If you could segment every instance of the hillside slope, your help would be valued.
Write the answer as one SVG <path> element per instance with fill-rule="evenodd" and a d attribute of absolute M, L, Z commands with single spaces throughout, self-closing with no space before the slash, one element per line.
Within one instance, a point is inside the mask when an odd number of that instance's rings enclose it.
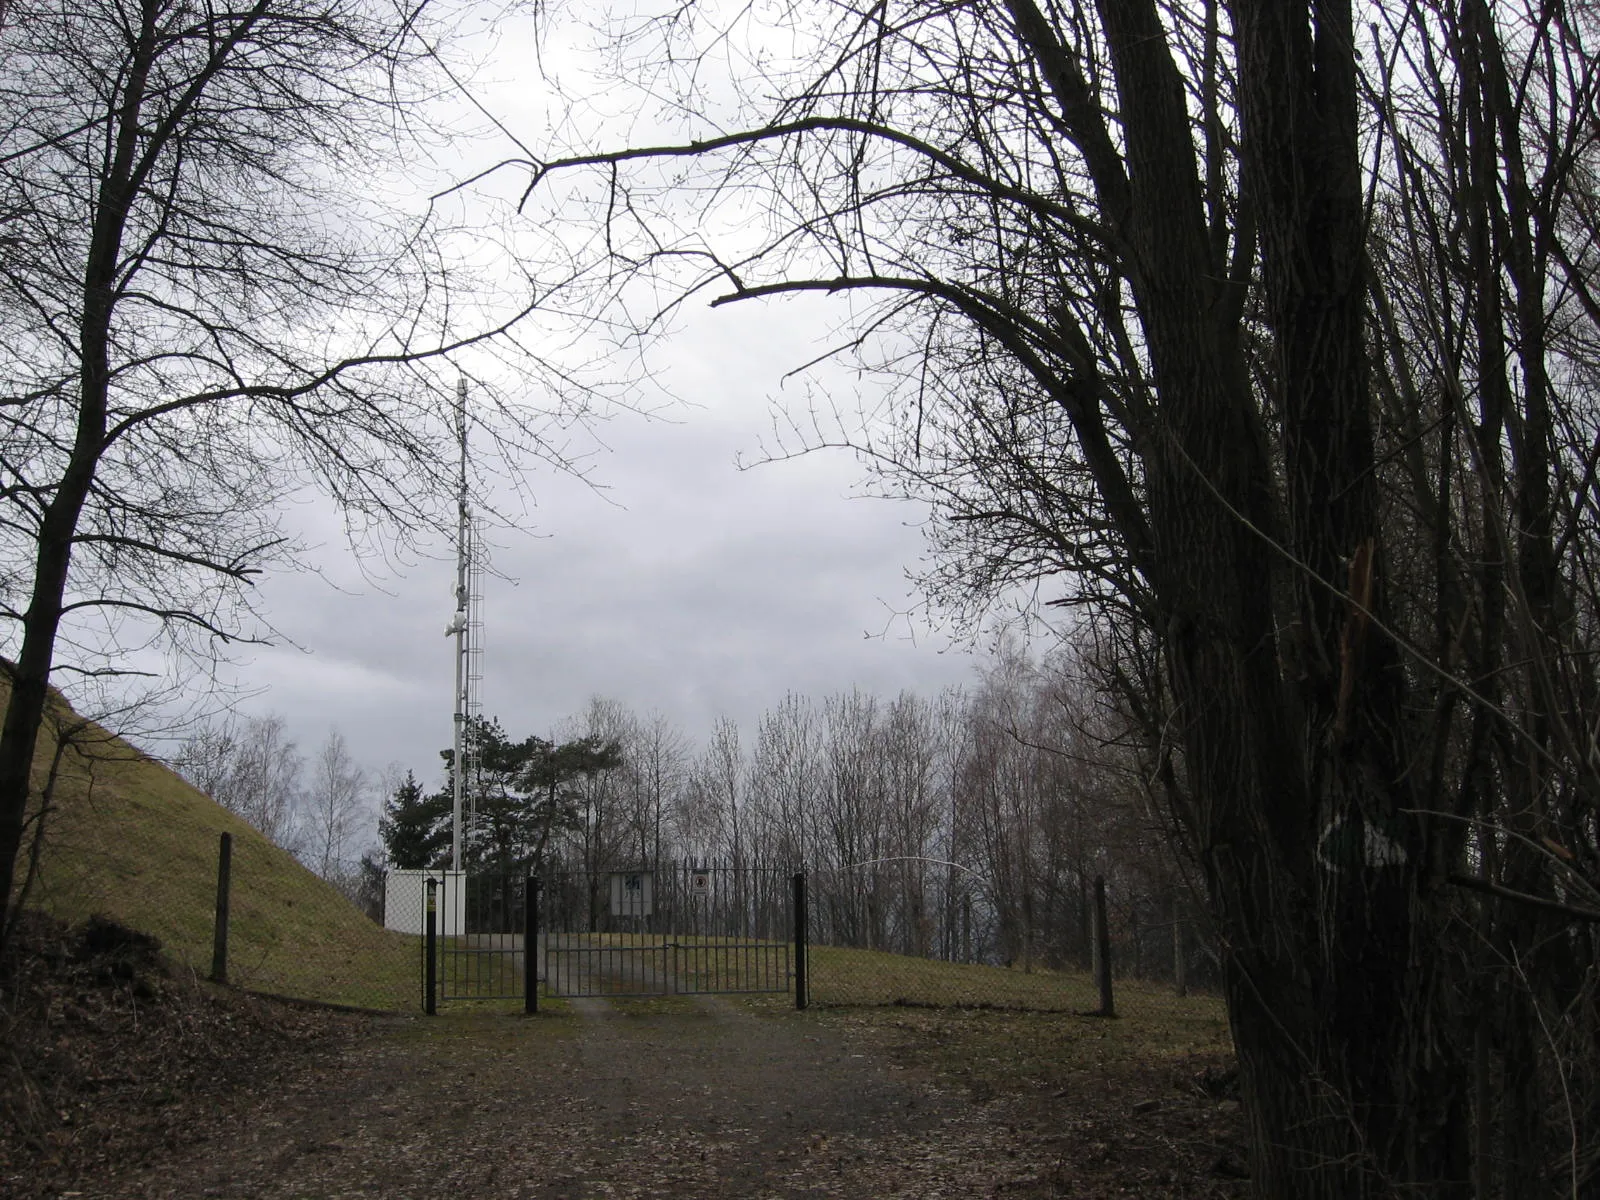
<path fill-rule="evenodd" d="M 418 940 L 382 930 L 335 889 L 166 767 L 90 724 L 63 756 L 53 804 L 45 816 L 45 840 L 26 905 L 71 922 L 98 913 L 158 938 L 173 961 L 203 975 L 211 965 L 219 834 L 229 832 L 233 840 L 229 980 L 255 990 L 375 1008 L 406 1009 L 420 1006 Z M 41 786 L 54 748 L 53 732 L 42 739 L 36 783 Z M 62 704 L 50 724 L 79 723 Z"/>

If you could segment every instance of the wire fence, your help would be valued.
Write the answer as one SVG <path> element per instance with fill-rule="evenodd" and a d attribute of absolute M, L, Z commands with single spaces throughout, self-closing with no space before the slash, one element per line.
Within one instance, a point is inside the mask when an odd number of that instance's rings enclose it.
<path fill-rule="evenodd" d="M 1113 967 L 1108 988 L 1094 970 L 1032 966 L 1004 966 L 944 961 L 855 948 L 813 945 L 809 948 L 810 1004 L 819 1007 L 873 1007 L 962 1008 L 1117 1017 L 1169 1016 L 1214 1019 L 1222 1015 L 1221 999 L 1212 991 L 1190 988 L 1180 995 L 1168 982 L 1143 978 Z"/>
<path fill-rule="evenodd" d="M 903 864 L 890 862 L 838 871 L 815 871 L 809 877 L 810 1003 L 821 1006 L 897 1006 L 1081 1013 L 1111 1017 L 1148 1015 L 1215 1020 L 1221 1013 L 1216 965 L 1199 926 L 1191 920 L 1130 920 L 1129 906 L 1108 902 L 1104 879 L 1086 879 L 1067 904 L 1050 905 L 1025 895 L 1010 907 L 981 887 L 953 897 L 930 898 Z"/>
<path fill-rule="evenodd" d="M 384 928 L 382 878 L 364 878 L 359 863 L 330 862 L 327 880 L 241 822 L 214 809 L 199 815 L 153 799 L 149 814 L 129 813 L 123 796 L 115 811 L 99 815 L 91 803 L 54 815 L 20 897 L 23 904 L 72 923 L 96 914 L 157 938 L 174 969 L 205 978 L 221 975 L 229 984 L 256 992 L 309 1001 L 384 1011 L 419 1011 L 421 1007 L 422 937 L 417 933 Z M 225 833 L 230 847 L 225 907 L 218 909 L 222 837 Z M 223 970 L 218 973 L 219 928 L 225 932 Z M 419 881 L 414 902 L 417 926 L 423 906 Z"/>
<path fill-rule="evenodd" d="M 326 879 L 234 818 L 169 809 L 146 820 L 96 820 L 92 805 L 47 830 L 46 848 L 28 885 L 27 903 L 70 921 L 98 914 L 157 937 L 177 968 L 253 991 L 309 1001 L 385 1011 L 424 1010 L 425 871 L 364 871 L 358 863 L 332 863 Z M 807 876 L 807 1000 L 812 1006 L 903 1006 L 1216 1018 L 1215 967 L 1197 928 L 1177 921 L 1130 921 L 1115 903 L 1065 921 L 1019 923 L 981 890 L 935 908 L 907 883 L 906 873 L 889 865 L 880 871 L 812 872 Z M 759 906 L 770 938 L 789 942 L 790 989 L 801 965 L 792 916 L 766 911 L 790 904 L 789 873 L 769 869 L 749 873 L 749 887 L 706 871 L 719 903 Z M 705 907 L 662 903 L 649 933 L 680 941 L 705 931 L 677 927 L 665 914 Z M 547 927 L 556 928 L 564 893 L 553 876 L 547 892 Z M 699 871 L 663 874 L 663 902 L 673 887 L 694 888 Z M 514 963 L 509 989 L 521 988 L 521 968 Z M 468 931 L 438 928 L 443 943 Z M 434 871 L 447 892 L 452 879 Z"/>

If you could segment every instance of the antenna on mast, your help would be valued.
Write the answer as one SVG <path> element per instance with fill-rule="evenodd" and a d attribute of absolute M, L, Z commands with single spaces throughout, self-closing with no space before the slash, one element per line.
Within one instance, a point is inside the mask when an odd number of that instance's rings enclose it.
<path fill-rule="evenodd" d="M 478 728 L 480 713 L 479 690 L 482 654 L 481 589 L 482 566 L 478 538 L 478 523 L 469 503 L 469 447 L 466 379 L 462 377 L 457 381 L 456 428 L 458 444 L 458 489 L 456 608 L 454 617 L 447 631 L 455 640 L 452 842 L 451 869 L 458 873 L 462 868 L 464 803 L 469 832 L 476 815 L 477 781 L 480 763 Z"/>

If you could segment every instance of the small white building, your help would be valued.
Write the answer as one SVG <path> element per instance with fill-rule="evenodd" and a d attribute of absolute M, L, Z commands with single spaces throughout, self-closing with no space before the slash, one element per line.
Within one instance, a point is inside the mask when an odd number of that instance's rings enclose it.
<path fill-rule="evenodd" d="M 425 934 L 426 880 L 430 878 L 439 881 L 435 890 L 436 908 L 436 930 L 439 936 L 460 936 L 465 932 L 466 888 L 466 873 L 462 871 L 407 869 L 394 868 L 387 873 L 385 883 L 384 925 L 387 929 L 411 935 Z"/>

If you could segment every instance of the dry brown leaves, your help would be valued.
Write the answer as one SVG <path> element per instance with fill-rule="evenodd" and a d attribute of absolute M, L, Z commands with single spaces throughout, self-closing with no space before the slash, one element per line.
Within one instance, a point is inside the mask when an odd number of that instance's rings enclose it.
<path fill-rule="evenodd" d="M 30 975 L 7 993 L 6 1032 L 29 1042 L 7 1060 L 8 1125 L 0 1140 L 0 1196 L 303 1198 L 383 1198 L 798 1197 L 1231 1197 L 1240 1195 L 1237 1104 L 1197 1082 L 1199 1064 L 1172 1061 L 1142 1072 L 1121 1067 L 1086 1087 L 1056 1087 L 1042 1078 L 952 1071 L 961 1022 L 883 1014 L 752 1013 L 724 1002 L 631 1011 L 602 1006 L 529 1020 L 502 1014 L 418 1020 L 379 1020 L 304 1011 L 214 991 L 161 974 L 147 955 L 131 970 L 68 951 L 56 955 L 52 985 Z"/>
<path fill-rule="evenodd" d="M 359 1024 L 347 1016 L 275 1004 L 178 976 L 163 963 L 154 940 L 97 919 L 73 929 L 34 914 L 26 914 L 0 974 L 0 1197 L 29 1197 L 70 1191 L 74 1181 L 126 1164 L 153 1161 L 191 1141 L 197 1126 L 243 1092 L 255 1088 L 318 1046 L 348 1037 Z"/>

